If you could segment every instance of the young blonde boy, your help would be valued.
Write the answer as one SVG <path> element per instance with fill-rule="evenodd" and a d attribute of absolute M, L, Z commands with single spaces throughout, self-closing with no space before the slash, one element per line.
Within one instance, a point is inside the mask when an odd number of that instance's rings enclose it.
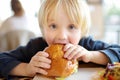
<path fill-rule="evenodd" d="M 42 4 L 41 5 L 39 13 L 39 18 L 38 16 L 40 28 L 42 32 L 43 36 L 43 38 L 40 37 L 35 39 L 31 40 L 26 46 L 17 48 L 17 49 L 12 51 L 6 52 L 0 54 L 0 72 L 3 76 L 8 77 L 9 77 L 9 75 L 23 76 L 27 76 L 31 77 L 35 76 L 35 74 L 39 73 L 45 75 L 48 73 L 44 70 L 50 68 L 51 60 L 49 59 L 48 58 L 49 55 L 44 50 L 52 44 L 65 44 L 64 49 L 63 49 L 65 52 L 64 58 L 71 59 L 77 59 L 78 61 L 82 61 L 87 63 L 89 62 L 98 63 L 96 64 L 106 65 L 109 61 L 109 63 L 118 62 L 120 61 L 120 46 L 116 45 L 109 45 L 100 41 L 95 41 L 90 37 L 88 37 L 86 36 L 90 26 L 90 18 L 88 8 L 84 1 L 82 0 L 43 0 Z"/>

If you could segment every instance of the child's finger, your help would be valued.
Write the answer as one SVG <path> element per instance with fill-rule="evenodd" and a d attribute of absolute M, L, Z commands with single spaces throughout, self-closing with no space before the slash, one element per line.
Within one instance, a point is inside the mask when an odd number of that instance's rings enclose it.
<path fill-rule="evenodd" d="M 47 75 L 48 73 L 48 72 L 41 68 L 36 67 L 36 73 L 41 73 L 39 74 Z"/>
<path fill-rule="evenodd" d="M 69 60 L 73 59 L 74 57 L 77 58 L 75 56 L 80 53 L 78 49 L 77 48 L 73 50 L 68 57 Z"/>
<path fill-rule="evenodd" d="M 69 59 L 70 58 L 74 55 L 76 54 L 73 54 L 75 49 L 76 48 L 71 46 L 69 49 L 68 47 L 68 49 L 65 53 L 64 57 Z"/>
<path fill-rule="evenodd" d="M 40 56 L 48 57 L 50 55 L 48 53 L 41 51 L 40 51 L 35 55 Z"/>
<path fill-rule="evenodd" d="M 85 55 L 82 47 L 80 47 L 77 52 L 73 57 L 75 59 L 77 59 L 83 56 L 84 55 Z"/>
<path fill-rule="evenodd" d="M 66 51 L 72 46 L 71 44 L 67 44 L 65 45 L 63 50 Z"/>
<path fill-rule="evenodd" d="M 42 68 L 46 68 L 49 69 L 50 68 L 50 64 L 49 64 L 42 62 L 35 62 L 34 65 L 36 67 Z"/>
<path fill-rule="evenodd" d="M 76 53 L 78 54 L 74 55 L 73 59 L 81 60 L 81 58 L 79 58 L 83 55 L 80 53 Z"/>
<path fill-rule="evenodd" d="M 51 62 L 51 60 L 43 56 L 40 56 L 38 59 L 39 62 L 43 62 L 48 63 L 50 64 Z"/>
<path fill-rule="evenodd" d="M 46 51 L 46 49 L 49 47 L 47 47 L 43 50 Z"/>

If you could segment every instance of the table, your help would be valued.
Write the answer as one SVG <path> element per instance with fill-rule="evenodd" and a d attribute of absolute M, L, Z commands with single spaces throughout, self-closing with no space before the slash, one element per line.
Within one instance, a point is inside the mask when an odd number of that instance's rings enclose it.
<path fill-rule="evenodd" d="M 75 73 L 65 79 L 66 80 L 93 80 L 93 78 L 92 78 L 95 73 L 96 72 L 104 69 L 102 68 L 79 68 L 77 73 Z M 37 75 L 32 79 L 35 80 L 55 80 L 53 79 L 47 78 L 43 76 L 39 75 Z"/>
<path fill-rule="evenodd" d="M 75 73 L 65 79 L 66 80 L 94 80 L 92 78 L 95 73 L 97 72 L 105 69 L 105 66 L 100 65 L 91 63 L 85 63 L 87 64 L 83 63 L 80 63 L 80 65 L 77 73 Z M 53 79 L 47 78 L 43 76 L 39 75 L 36 75 L 33 79 L 34 80 L 55 80 Z"/>

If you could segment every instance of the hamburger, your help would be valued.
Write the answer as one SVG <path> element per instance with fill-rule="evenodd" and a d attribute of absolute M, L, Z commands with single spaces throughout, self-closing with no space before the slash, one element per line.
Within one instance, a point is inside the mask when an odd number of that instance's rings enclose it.
<path fill-rule="evenodd" d="M 64 45 L 60 44 L 53 44 L 55 45 L 50 45 L 45 51 L 49 54 L 49 58 L 50 58 L 52 62 L 51 61 L 51 65 L 50 69 L 46 69 L 46 71 L 49 73 L 45 76 L 51 77 L 64 78 L 70 75 L 76 71 L 74 70 L 77 70 L 78 63 L 77 60 L 70 60 L 66 59 L 63 57 L 65 52 L 63 50 Z"/>

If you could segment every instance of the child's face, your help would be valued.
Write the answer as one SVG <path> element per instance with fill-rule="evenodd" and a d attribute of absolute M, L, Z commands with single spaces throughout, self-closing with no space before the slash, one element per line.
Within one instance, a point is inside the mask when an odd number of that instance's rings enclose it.
<path fill-rule="evenodd" d="M 61 7 L 57 10 L 56 17 L 55 14 L 51 13 L 49 16 L 48 20 L 48 24 L 47 28 L 46 25 L 43 30 L 44 36 L 45 39 L 48 44 L 48 45 L 57 43 L 61 44 L 65 44 L 69 43 L 74 44 L 78 44 L 81 37 L 81 31 L 80 26 L 76 26 L 73 22 L 72 23 L 62 7 Z"/>

